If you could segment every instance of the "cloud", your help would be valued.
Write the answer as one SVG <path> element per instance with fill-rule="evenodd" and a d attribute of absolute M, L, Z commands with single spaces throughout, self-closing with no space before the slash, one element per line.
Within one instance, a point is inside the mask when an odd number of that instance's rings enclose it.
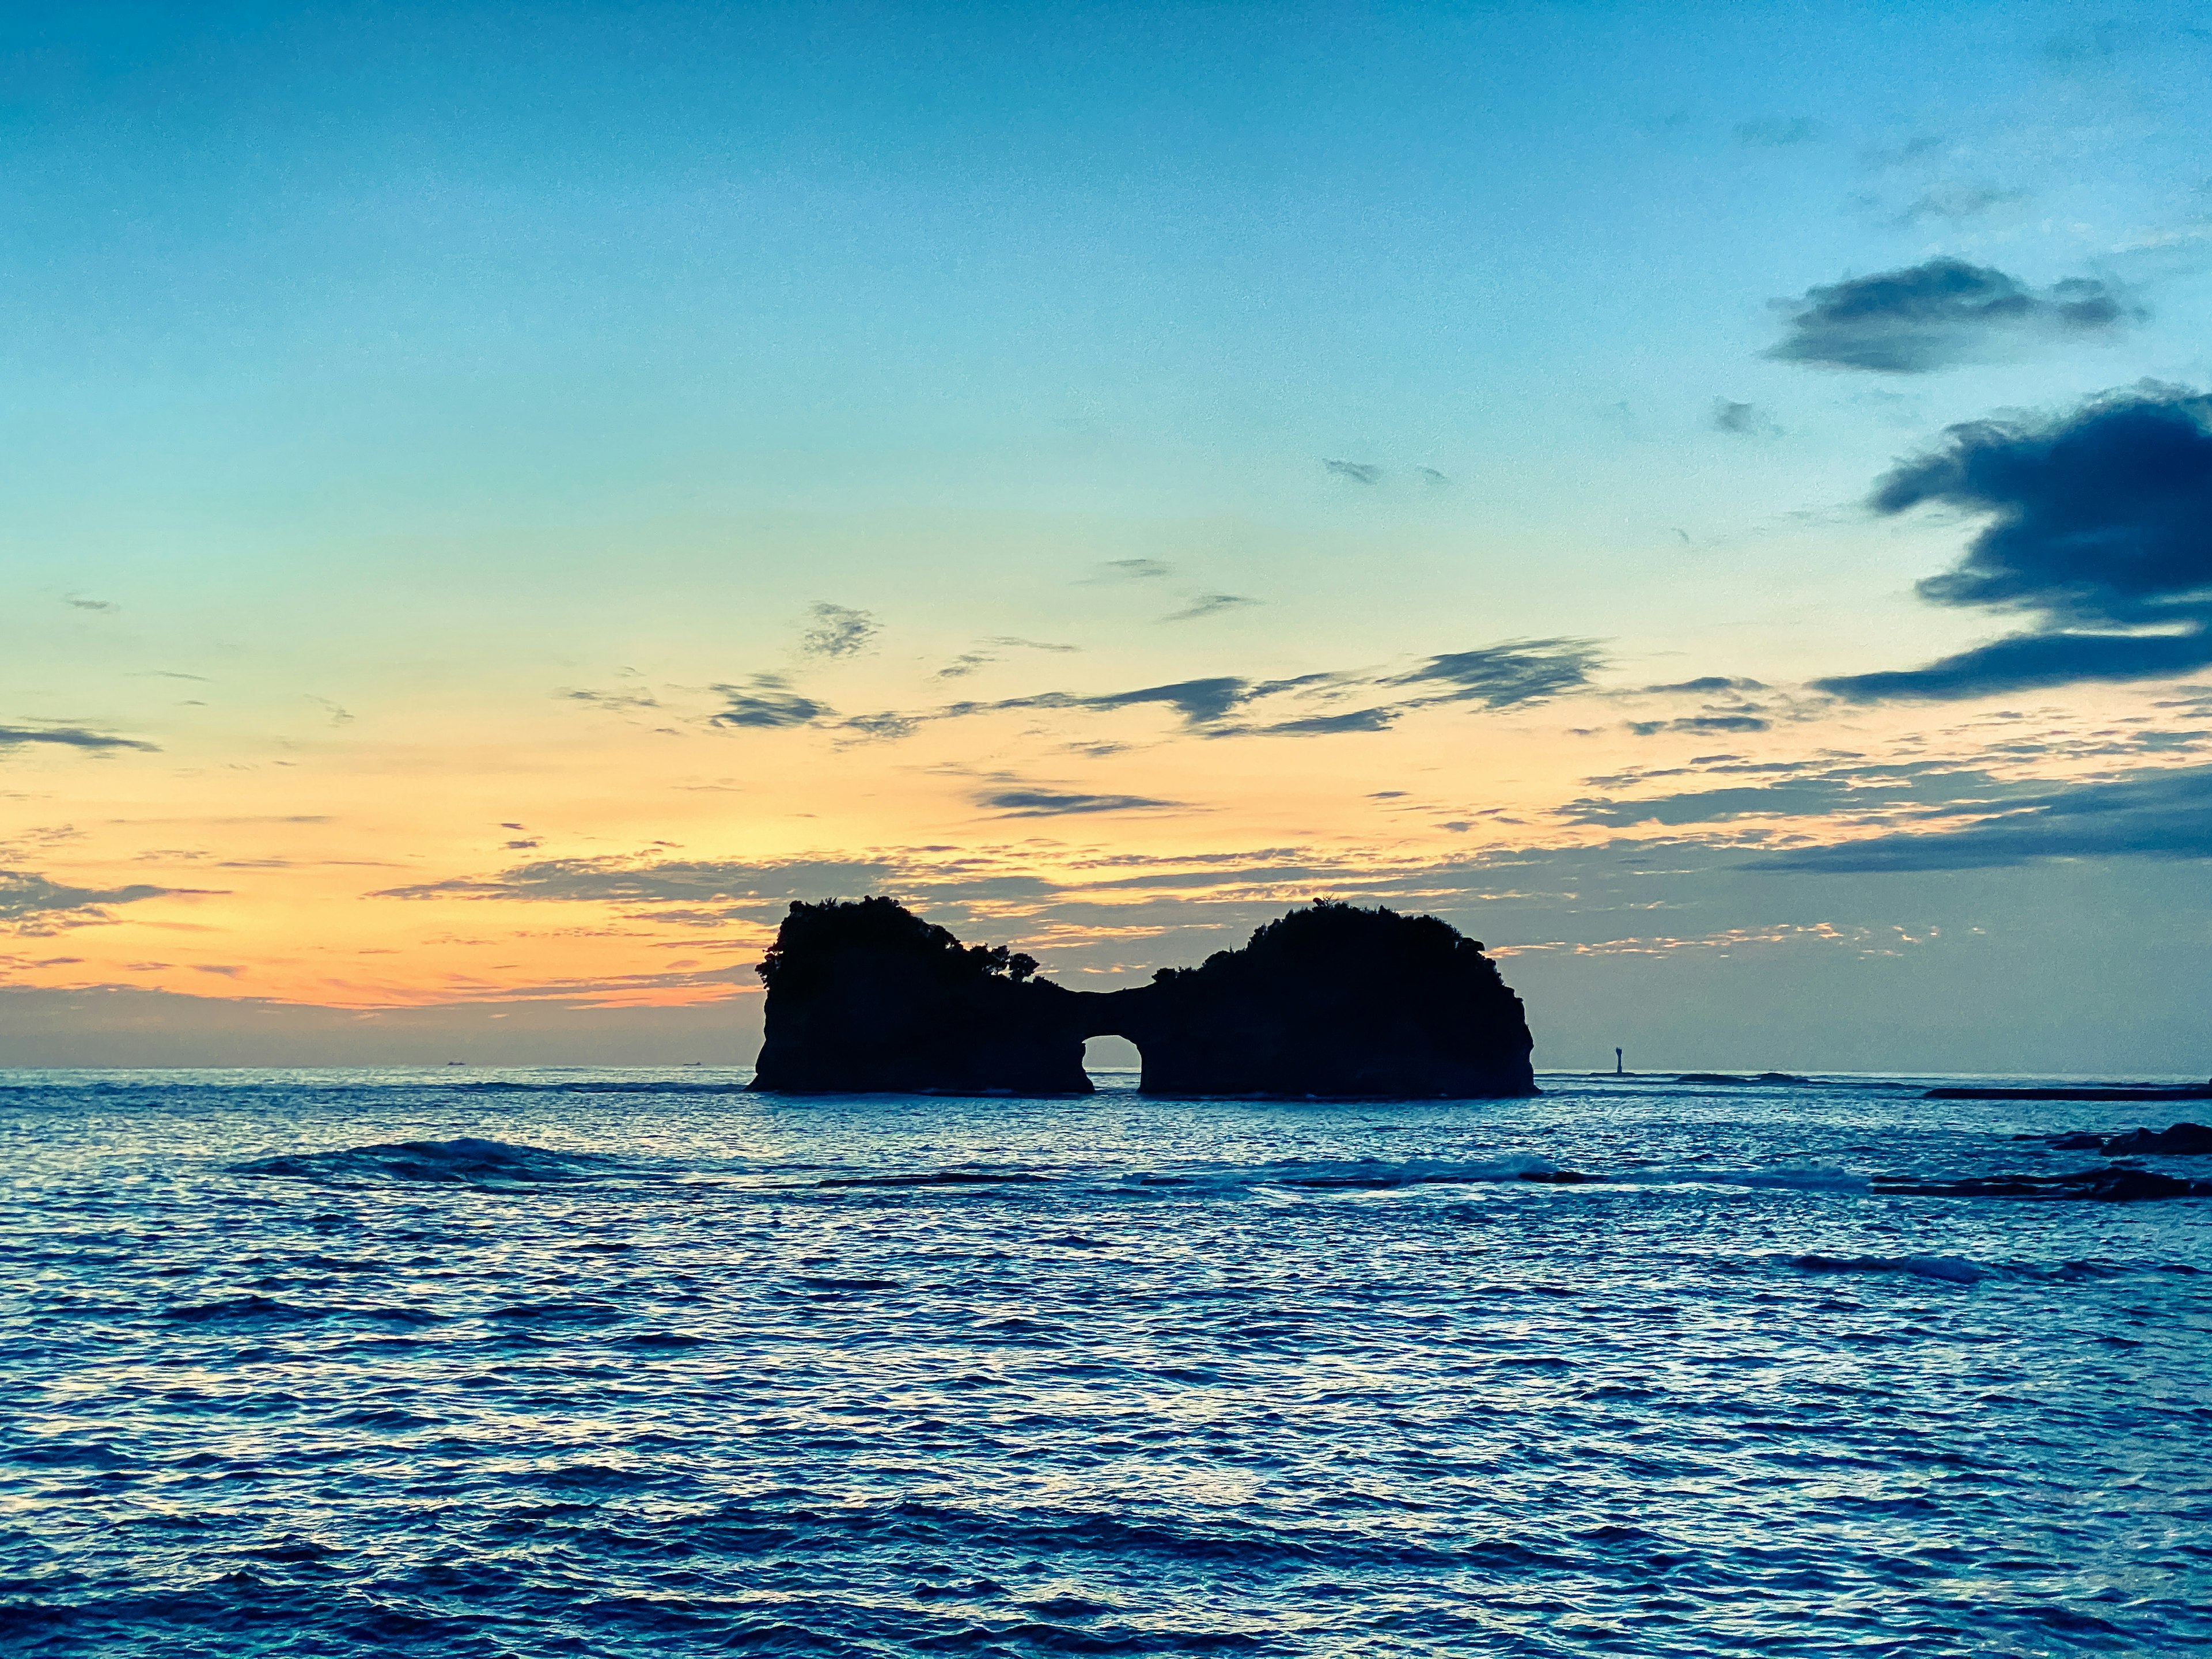
<path fill-rule="evenodd" d="M 1263 601 L 1250 597 L 1216 592 L 1199 596 L 1183 609 L 1162 618 L 1166 623 L 1198 619 L 1219 614 L 1224 611 L 1261 605 Z"/>
<path fill-rule="evenodd" d="M 1022 818 L 1105 813 L 1181 807 L 1181 803 L 1133 795 L 1087 793 L 1032 788 L 1014 788 L 986 793 L 976 797 L 976 804 L 1002 817 Z"/>
<path fill-rule="evenodd" d="M 489 878 L 457 878 L 384 890 L 370 896 L 404 900 L 466 899 L 628 904 L 770 902 L 872 890 L 896 873 L 892 863 L 874 860 L 799 860 L 752 863 L 706 860 L 645 861 L 614 857 L 541 860 L 514 866 Z"/>
<path fill-rule="evenodd" d="M 0 726 L 0 751 L 27 745 L 43 744 L 100 752 L 123 750 L 160 752 L 157 744 L 90 731 L 79 727 L 64 726 L 31 727 Z"/>
<path fill-rule="evenodd" d="M 726 708 L 708 718 L 709 725 L 734 728 L 771 729 L 805 726 L 832 717 L 835 713 L 828 706 L 791 691 L 783 676 L 757 673 L 744 686 L 717 684 L 711 688 L 726 699 Z"/>
<path fill-rule="evenodd" d="M 2124 680 L 2185 674 L 2212 663 L 2212 396 L 2150 384 L 2097 398 L 2052 421 L 1985 421 L 1952 428 L 1939 448 L 1901 464 L 1878 483 L 1870 503 L 1876 512 L 1893 515 L 1930 503 L 1987 520 L 1954 568 L 1918 584 L 1919 596 L 1935 604 L 2037 614 L 2039 627 L 1915 669 L 1833 678 L 1814 687 L 1854 701 L 1960 697 L 2092 680 Z"/>
<path fill-rule="evenodd" d="M 1083 696 L 1066 693 L 1047 693 L 984 705 L 956 705 L 948 714 L 1030 708 L 1070 708 L 1103 711 L 1155 703 L 1173 707 L 1194 726 L 1221 719 L 1255 692 L 1251 683 L 1237 677 L 1212 677 L 1144 688 L 1124 692 Z"/>
<path fill-rule="evenodd" d="M 1364 485 L 1372 485 L 1379 482 L 1382 471 L 1378 465 L 1341 459 L 1329 459 L 1323 461 L 1324 467 L 1331 473 Z"/>
<path fill-rule="evenodd" d="M 2212 635 L 2201 631 L 2185 635 L 2106 635 L 2058 632 L 2017 635 L 1912 669 L 1830 678 L 1814 682 L 1813 688 L 1860 702 L 1907 699 L 1944 700 L 2042 689 L 2087 681 L 2119 681 L 2177 677 L 2212 665 Z"/>
<path fill-rule="evenodd" d="M 1450 689 L 1419 702 L 1476 701 L 1493 709 L 1539 701 L 1583 688 L 1603 659 L 1593 641 L 1557 638 L 1514 641 L 1485 648 L 1434 656 L 1422 667 L 1382 683 L 1393 685 L 1442 685 Z"/>
<path fill-rule="evenodd" d="M 662 706 L 653 696 L 643 692 L 605 691 L 585 689 L 564 690 L 556 694 L 563 699 L 575 701 L 611 711 L 656 709 Z"/>
<path fill-rule="evenodd" d="M 1764 355 L 1772 359 L 1890 374 L 1923 374 L 1960 363 L 2006 359 L 2047 340 L 2112 339 L 2142 314 L 2124 306 L 2106 283 L 2089 278 L 2069 278 L 2039 294 L 2008 273 L 1945 256 L 1916 266 L 1810 289 L 1801 301 L 1777 302 L 1790 313 L 1791 334 Z"/>
<path fill-rule="evenodd" d="M 1453 482 L 1449 476 L 1437 469 L 1425 465 L 1417 465 L 1414 470 L 1422 477 L 1425 483 L 1433 488 L 1448 488 Z"/>
<path fill-rule="evenodd" d="M 839 729 L 858 732 L 863 739 L 874 741 L 894 740 L 910 735 L 920 723 L 920 719 L 891 711 L 885 711 L 872 714 L 853 717 L 842 721 Z"/>
<path fill-rule="evenodd" d="M 1828 873 L 1864 873 L 2007 867 L 2051 859 L 2100 858 L 2212 859 L 2212 768 L 2197 767 L 2137 774 L 2118 780 L 2072 785 L 2009 802 L 2005 812 L 1954 829 L 1924 833 L 1893 834 L 1835 846 L 1796 849 L 1753 862 L 1751 869 Z"/>
<path fill-rule="evenodd" d="M 120 606 L 112 602 L 91 599 L 76 595 L 64 596 L 64 603 L 70 607 L 87 611 L 112 613 L 120 611 Z"/>
<path fill-rule="evenodd" d="M 106 890 L 71 887 L 27 871 L 0 869 L 0 923 L 35 933 L 46 931 L 58 920 L 68 927 L 110 920 L 103 907 L 133 902 L 181 890 L 141 884 Z"/>
<path fill-rule="evenodd" d="M 1988 185 L 1973 186 L 1952 185 L 1937 186 L 1927 191 L 1898 215 L 1894 223 L 1908 229 L 1932 218 L 1956 223 L 1974 218 L 1993 208 L 2027 200 L 2027 192 L 1997 189 Z"/>
<path fill-rule="evenodd" d="M 1253 728 L 1258 734 L 1298 736 L 1380 731 L 1390 726 L 1403 711 L 1400 708 L 1383 706 L 1365 708 L 1338 714 L 1305 718 Z"/>
<path fill-rule="evenodd" d="M 1093 576 L 1084 579 L 1083 585 L 1164 579 L 1172 574 L 1173 566 L 1167 562 L 1152 558 L 1127 558 L 1105 562 Z"/>
<path fill-rule="evenodd" d="M 1766 690 L 1765 684 L 1753 678 L 1708 676 L 1683 682 L 1642 687 L 1642 693 L 1649 695 L 1680 693 L 1698 695 L 1712 694 L 1726 691 L 1744 691 Z"/>
<path fill-rule="evenodd" d="M 1817 141 L 1824 131 L 1820 124 L 1808 116 L 1785 119 L 1771 118 L 1739 123 L 1734 130 L 1735 141 L 1741 146 L 1751 148 L 1783 148 Z"/>
<path fill-rule="evenodd" d="M 865 648 L 881 629 L 869 612 L 820 601 L 809 607 L 812 623 L 802 633 L 799 648 L 803 654 L 835 659 L 853 656 Z"/>
<path fill-rule="evenodd" d="M 1668 720 L 1630 722 L 1627 729 L 1638 738 L 1665 732 L 1698 734 L 1768 731 L 1771 723 L 1764 718 L 1746 714 L 1709 714 Z"/>
<path fill-rule="evenodd" d="M 1780 431 L 1776 423 L 1751 403 L 1716 398 L 1710 422 L 1716 430 L 1739 435 L 1771 435 Z"/>

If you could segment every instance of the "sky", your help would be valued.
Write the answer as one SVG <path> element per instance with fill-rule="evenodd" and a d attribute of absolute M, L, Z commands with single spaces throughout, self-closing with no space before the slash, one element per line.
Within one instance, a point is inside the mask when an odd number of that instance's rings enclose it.
<path fill-rule="evenodd" d="M 1226 947 L 1289 905 L 1325 896 L 1442 915 L 1489 945 L 1528 1005 L 1540 1067 L 1750 1067 L 2203 1076 L 2212 1062 L 2212 141 L 2201 118 L 2212 39 L 2196 8 L 2158 5 L 447 4 L 27 8 L 0 19 L 0 1066 L 748 1062 L 760 1035 L 757 961 L 790 900 L 890 892 L 969 940 L 1017 945 L 1076 989 L 1110 989 Z"/>

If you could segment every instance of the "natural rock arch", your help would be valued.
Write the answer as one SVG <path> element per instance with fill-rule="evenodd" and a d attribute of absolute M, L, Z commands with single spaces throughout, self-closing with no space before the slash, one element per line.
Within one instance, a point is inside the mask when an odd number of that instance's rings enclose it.
<path fill-rule="evenodd" d="M 1083 1044 L 1093 1036 L 1123 1036 L 1140 1050 L 1144 1093 L 1176 1096 L 1501 1097 L 1535 1093 L 1524 1012 L 1480 945 L 1440 920 L 1317 901 L 1259 929 L 1243 950 L 1218 953 L 1197 968 L 1159 969 L 1152 984 L 1110 993 L 1077 993 L 1034 976 L 1035 961 L 999 947 L 969 946 L 886 897 L 793 904 L 760 971 L 768 986 L 767 1030 L 753 1087 L 791 1092 L 1086 1093 L 1093 1087 L 1083 1066 Z"/>

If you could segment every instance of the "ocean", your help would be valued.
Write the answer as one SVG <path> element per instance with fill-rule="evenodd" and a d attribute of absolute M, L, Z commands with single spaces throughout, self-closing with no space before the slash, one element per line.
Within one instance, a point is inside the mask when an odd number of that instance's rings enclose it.
<path fill-rule="evenodd" d="M 1147 1100 L 1118 1073 L 1087 1099 L 779 1097 L 744 1093 L 744 1073 L 442 1070 L 0 1073 L 7 1204 L 0 1321 L 0 1649 L 40 1655 L 1285 1654 L 2020 1655 L 2173 1652 L 2212 1643 L 2212 1200 L 2119 1204 L 1878 1194 L 1869 1181 L 2070 1170 L 2102 1161 L 2014 1136 L 2203 1117 L 2191 1104 L 1925 1101 L 1926 1079 L 1856 1077 L 1772 1085 L 1547 1075 L 1531 1101 L 1361 1103 Z"/>

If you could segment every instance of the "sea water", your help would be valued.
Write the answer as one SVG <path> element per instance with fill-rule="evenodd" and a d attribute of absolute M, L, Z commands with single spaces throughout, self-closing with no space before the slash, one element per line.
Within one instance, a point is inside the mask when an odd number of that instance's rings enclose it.
<path fill-rule="evenodd" d="M 1923 1101 L 1924 1079 L 1860 1078 L 1775 1086 L 1549 1077 L 1534 1101 L 1363 1103 L 1146 1100 L 1122 1075 L 1086 1099 L 790 1098 L 744 1093 L 744 1073 L 460 1071 L 0 1073 L 5 1308 L 0 1308 L 0 1646 L 51 1655 L 1243 1654 L 2050 1654 L 2177 1651 L 2212 1643 L 2212 1202 L 2106 1204 L 1879 1195 L 1869 1180 L 2065 1170 L 2100 1160 L 2013 1135 L 2166 1123 L 2189 1106 Z"/>

